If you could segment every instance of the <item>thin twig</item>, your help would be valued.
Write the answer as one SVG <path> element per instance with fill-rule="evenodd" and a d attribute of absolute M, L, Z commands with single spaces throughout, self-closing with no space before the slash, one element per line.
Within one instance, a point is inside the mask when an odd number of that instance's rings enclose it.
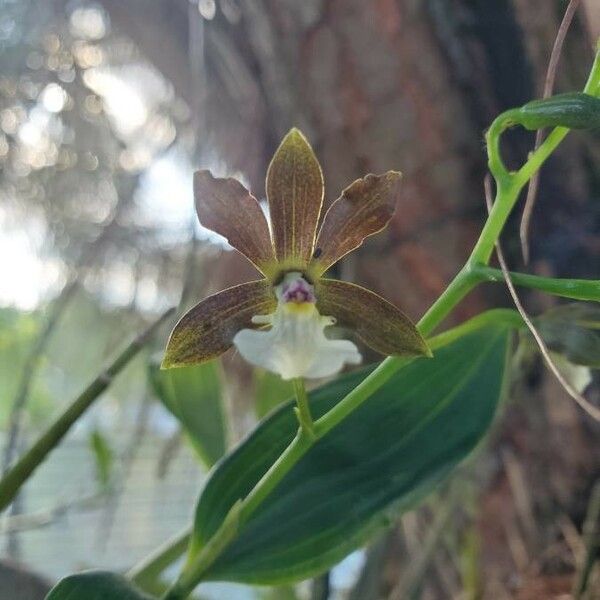
<path fill-rule="evenodd" d="M 381 597 L 380 590 L 383 577 L 382 573 L 385 569 L 385 564 L 386 556 L 390 548 L 390 544 L 396 535 L 396 529 L 391 529 L 373 542 L 367 550 L 364 563 L 357 581 L 351 591 L 348 593 L 347 600 L 377 600 Z"/>
<path fill-rule="evenodd" d="M 160 451 L 156 466 L 156 477 L 159 479 L 164 479 L 172 462 L 175 458 L 182 445 L 183 439 L 183 432 L 180 426 L 164 443 Z"/>
<path fill-rule="evenodd" d="M 110 385 L 116 376 L 145 345 L 159 327 L 173 315 L 175 309 L 169 309 L 126 347 L 124 351 L 117 357 L 107 369 L 99 373 L 95 379 L 88 386 L 64 411 L 37 440 L 34 444 L 6 474 L 0 482 L 0 511 L 4 510 L 12 501 L 23 484 L 38 466 L 44 461 L 47 456 L 58 444 L 78 419 Z"/>
<path fill-rule="evenodd" d="M 569 4 L 565 12 L 556 37 L 551 54 L 545 79 L 542 98 L 549 98 L 552 94 L 556 77 L 557 68 L 564 42 L 567 33 L 581 0 L 570 0 Z M 539 170 L 530 179 L 520 225 L 520 236 L 523 259 L 526 265 L 529 261 L 530 256 L 529 247 L 529 231 L 530 223 L 536 200 L 539 181 Z M 541 129 L 537 131 L 533 151 L 537 150 L 541 144 L 544 138 L 544 131 Z"/>
<path fill-rule="evenodd" d="M 120 194 L 117 204 L 101 226 L 100 234 L 82 252 L 66 283 L 53 302 L 49 314 L 41 331 L 37 337 L 26 360 L 20 375 L 16 393 L 10 408 L 7 440 L 4 446 L 1 463 L 1 471 L 2 477 L 7 473 L 14 458 L 19 452 L 19 448 L 25 445 L 23 438 L 23 421 L 31 389 L 48 343 L 51 338 L 55 328 L 80 286 L 80 270 L 90 265 L 98 255 L 98 251 L 108 238 L 117 222 L 120 215 L 132 196 Z M 18 552 L 18 544 L 16 536 L 12 531 L 8 533 L 8 550 L 9 556 L 15 556 Z M 10 516 L 16 516 L 20 511 L 20 503 L 16 499 L 11 505 Z"/>
<path fill-rule="evenodd" d="M 413 597 L 421 586 L 428 568 L 440 545 L 440 541 L 455 510 L 458 500 L 457 490 L 453 488 L 447 497 L 443 498 L 437 511 L 428 533 L 420 548 L 420 552 L 410 564 L 402 579 L 395 587 L 389 595 L 389 600 L 401 600 Z"/>
<path fill-rule="evenodd" d="M 46 346 L 55 327 L 78 287 L 78 279 L 72 279 L 68 284 L 64 286 L 60 293 L 53 303 L 50 312 L 43 328 L 35 341 L 23 368 L 15 396 L 10 410 L 7 441 L 4 448 L 2 459 L 2 473 L 6 472 L 10 466 L 17 446 L 24 411 L 34 377 Z"/>
<path fill-rule="evenodd" d="M 585 549 L 582 539 L 575 525 L 569 516 L 565 514 L 561 514 L 558 519 L 558 526 L 564 540 L 572 554 L 575 562 L 580 562 L 584 555 Z"/>
<path fill-rule="evenodd" d="M 600 482 L 597 482 L 594 486 L 588 506 L 587 512 L 583 527 L 583 536 L 585 543 L 585 557 L 577 576 L 575 585 L 574 594 L 575 600 L 582 598 L 588 586 L 589 581 L 594 565 L 600 554 Z"/>
<path fill-rule="evenodd" d="M 190 528 L 186 528 L 150 555 L 130 569 L 127 574 L 127 578 L 131 580 L 141 587 L 158 577 L 161 573 L 184 553 L 189 543 L 191 532 Z"/>
<path fill-rule="evenodd" d="M 525 474 L 519 462 L 512 451 L 507 448 L 501 452 L 501 456 L 505 471 L 507 475 L 518 516 L 530 544 L 534 543 L 536 538 L 536 524 L 533 509 L 533 504 L 530 493 Z"/>
<path fill-rule="evenodd" d="M 319 576 L 314 578 L 311 583 L 310 600 L 328 600 L 331 592 L 330 571 L 326 571 L 326 572 Z"/>
<path fill-rule="evenodd" d="M 594 406 L 575 390 L 565 378 L 556 366 L 551 357 L 548 349 L 542 337 L 537 330 L 524 308 L 519 298 L 509 272 L 500 243 L 497 241 L 495 245 L 498 260 L 511 296 L 515 305 L 523 320 L 533 336 L 548 367 L 565 390 L 585 412 L 595 420 L 600 422 L 600 409 Z M 484 180 L 485 197 L 488 210 L 491 211 L 492 202 L 491 175 L 487 174 Z"/>
<path fill-rule="evenodd" d="M 52 304 L 49 314 L 27 357 L 18 381 L 17 390 L 10 408 L 8 423 L 7 439 L 3 449 L 1 473 L 3 476 L 7 472 L 20 446 L 22 446 L 21 435 L 22 425 L 31 388 L 46 347 L 54 331 L 57 324 L 79 288 L 79 282 L 77 278 L 72 278 L 63 288 Z M 7 539 L 7 552 L 10 557 L 16 558 L 19 554 L 19 545 L 16 535 L 9 531 Z M 17 515 L 20 511 L 19 503 L 15 502 L 11 508 L 11 514 Z"/>
<path fill-rule="evenodd" d="M 507 545 L 512 559 L 516 567 L 518 572 L 524 572 L 530 564 L 530 559 L 526 544 L 521 532 L 518 527 L 516 522 L 511 518 L 504 517 L 501 522 L 505 537 L 507 541 Z"/>
<path fill-rule="evenodd" d="M 37 338 L 22 370 L 14 399 L 10 409 L 8 432 L 8 438 L 4 448 L 2 459 L 2 476 L 6 473 L 15 455 L 22 427 L 22 422 L 31 387 L 34 380 L 46 347 L 57 324 L 79 287 L 80 282 L 79 274 L 80 269 L 87 267 L 96 257 L 99 249 L 109 236 L 127 202 L 119 197 L 119 201 L 102 226 L 100 234 L 87 247 L 82 253 L 68 280 L 54 301 L 44 326 Z"/>
<path fill-rule="evenodd" d="M 53 524 L 61 517 L 73 511 L 80 511 L 96 509 L 104 498 L 106 494 L 105 492 L 95 492 L 95 493 L 69 501 L 63 502 L 51 508 L 32 513 L 21 514 L 9 517 L 5 521 L 0 531 L 3 534 L 11 532 L 17 532 L 28 531 L 45 527 Z"/>

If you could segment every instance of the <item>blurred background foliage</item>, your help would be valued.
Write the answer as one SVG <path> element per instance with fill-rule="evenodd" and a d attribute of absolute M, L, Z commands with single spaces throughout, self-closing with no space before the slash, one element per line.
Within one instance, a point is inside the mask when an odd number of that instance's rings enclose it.
<path fill-rule="evenodd" d="M 210 292 L 252 277 L 252 269 L 195 221 L 191 177 L 198 166 L 241 178 L 262 199 L 267 162 L 282 134 L 294 124 L 306 131 L 325 169 L 327 204 L 355 177 L 392 168 L 404 171 L 404 197 L 389 230 L 340 263 L 337 274 L 377 290 L 417 319 L 463 262 L 485 214 L 481 181 L 486 168 L 481 134 L 497 113 L 540 95 L 549 54 L 566 3 L 559 0 L 376 0 L 101 0 L 0 0 L 0 422 L 5 466 L 147 320 L 169 305 L 187 306 Z M 600 462 L 599 428 L 581 415 L 534 359 L 521 360 L 509 402 L 484 451 L 456 476 L 456 481 L 363 552 L 352 556 L 328 576 L 293 589 L 261 590 L 209 584 L 202 591 L 206 598 L 385 598 L 558 598 L 571 590 L 586 551 L 582 530 Z M 29 483 L 2 522 L 0 597 L 37 598 L 48 582 L 83 566 L 126 569 L 187 524 L 208 465 L 290 392 L 288 387 L 269 374 L 253 372 L 232 353 L 211 370 L 209 385 L 197 384 L 193 399 L 162 395 L 150 373 L 165 336 L 135 360 Z M 542 172 L 539 204 L 533 221 L 531 273 L 597 277 L 600 264 L 600 145 L 597 132 L 570 136 Z M 561 59 L 556 91 L 572 91 L 582 84 L 600 28 L 600 9 L 594 0 L 582 0 Z M 223 422 L 204 447 L 192 449 L 171 413 L 192 411 L 196 394 L 214 400 L 212 418 Z M 456 321 L 508 299 L 500 287 L 474 293 L 456 313 Z M 532 136 L 516 130 L 508 137 L 507 156 L 516 165 L 532 145 Z M 513 267 L 521 267 L 515 219 L 504 240 Z M 525 299 L 534 313 L 553 307 L 556 301 L 531 292 Z"/>

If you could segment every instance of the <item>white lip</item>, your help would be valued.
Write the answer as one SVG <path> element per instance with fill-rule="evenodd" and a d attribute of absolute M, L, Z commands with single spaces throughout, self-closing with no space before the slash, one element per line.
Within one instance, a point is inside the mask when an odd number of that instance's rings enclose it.
<path fill-rule="evenodd" d="M 335 318 L 320 315 L 314 303 L 310 302 L 300 303 L 283 301 L 281 291 L 282 287 L 299 278 L 300 274 L 290 273 L 277 288 L 278 305 L 274 313 L 269 315 L 257 315 L 252 319 L 255 324 L 269 325 L 271 329 L 265 330 L 244 329 L 237 333 L 233 342 L 240 354 L 250 363 L 276 373 L 286 380 L 300 377 L 316 379 L 333 375 L 340 371 L 345 364 L 359 364 L 362 358 L 355 344 L 347 340 L 330 340 L 325 336 L 324 329 L 335 322 Z"/>

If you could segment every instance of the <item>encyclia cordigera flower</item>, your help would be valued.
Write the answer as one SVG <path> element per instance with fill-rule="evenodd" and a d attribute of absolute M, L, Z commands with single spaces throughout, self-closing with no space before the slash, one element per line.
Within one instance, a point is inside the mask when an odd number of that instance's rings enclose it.
<path fill-rule="evenodd" d="M 167 368 L 203 362 L 218 357 L 233 345 L 248 362 L 276 373 L 285 379 L 301 377 L 318 378 L 335 374 L 346 364 L 358 364 L 362 357 L 352 341 L 327 339 L 325 329 L 336 322 L 353 331 L 366 345 L 383 354 L 405 356 L 431 355 L 427 345 L 414 325 L 399 309 L 376 294 L 358 285 L 322 277 L 331 266 L 362 243 L 365 238 L 382 230 L 392 217 L 399 194 L 401 175 L 393 170 L 378 176 L 370 174 L 353 182 L 329 208 L 318 229 L 324 193 L 323 175 L 318 161 L 305 137 L 296 129 L 292 129 L 283 140 L 272 160 L 267 173 L 266 189 L 271 229 L 257 200 L 237 180 L 215 178 L 206 170 L 195 172 L 194 185 L 197 212 L 202 225 L 222 235 L 263 274 L 265 278 L 232 287 L 206 298 L 183 316 L 171 333 L 162 367 Z"/>

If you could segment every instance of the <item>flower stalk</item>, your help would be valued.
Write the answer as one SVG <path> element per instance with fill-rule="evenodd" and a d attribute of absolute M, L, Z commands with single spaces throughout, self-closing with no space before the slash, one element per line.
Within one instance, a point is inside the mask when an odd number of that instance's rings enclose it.
<path fill-rule="evenodd" d="M 296 406 L 294 410 L 299 422 L 300 427 L 310 439 L 316 439 L 316 436 L 313 419 L 311 413 L 304 381 L 302 378 L 296 378 L 292 380 L 296 401 Z"/>

